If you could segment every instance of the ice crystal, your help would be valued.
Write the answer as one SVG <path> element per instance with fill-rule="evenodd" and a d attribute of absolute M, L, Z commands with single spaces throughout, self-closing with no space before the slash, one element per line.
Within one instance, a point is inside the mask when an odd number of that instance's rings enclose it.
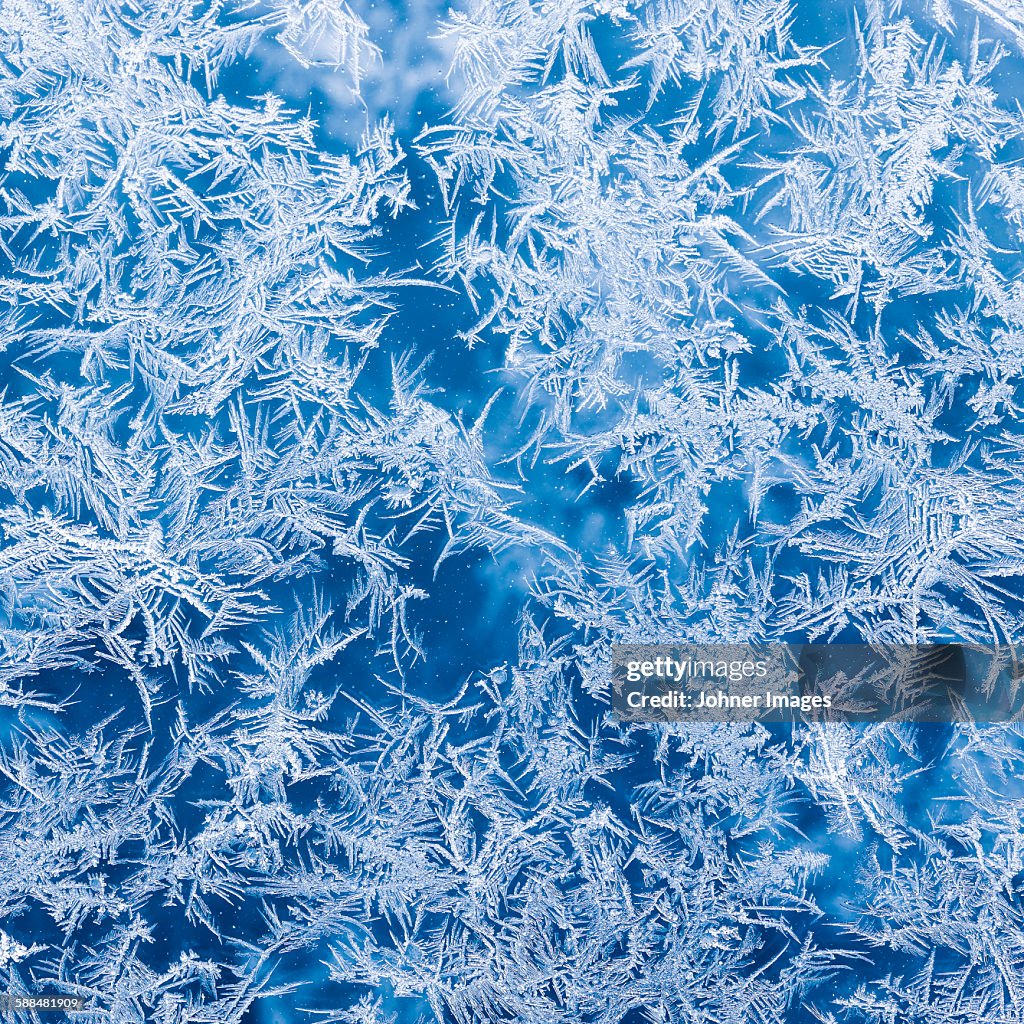
<path fill-rule="evenodd" d="M 82 1021 L 592 1022 L 1019 1022 L 1024 1020 L 1024 746 L 1018 726 L 618 724 L 609 707 L 612 644 L 757 640 L 1021 642 L 1024 557 L 1021 375 L 1024 368 L 1024 121 L 1019 108 L 1024 22 L 1020 4 L 969 0 L 465 0 L 449 11 L 339 2 L 197 3 L 0 0 L 0 359 L 0 970 L 8 993 L 80 996 Z"/>

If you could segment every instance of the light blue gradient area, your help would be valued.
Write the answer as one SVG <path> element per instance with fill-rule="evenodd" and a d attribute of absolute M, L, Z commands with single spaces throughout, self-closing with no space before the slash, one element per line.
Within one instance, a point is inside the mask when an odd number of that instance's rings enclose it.
<path fill-rule="evenodd" d="M 732 641 L 1021 643 L 1024 125 L 1019 105 L 1024 12 L 1012 1 L 484 0 L 473 3 L 55 3 L 0 1 L 0 990 L 78 994 L 91 1022 L 444 1024 L 1020 1024 L 1024 1019 L 1024 745 L 1018 725 L 619 725 L 609 710 L 611 644 Z"/>

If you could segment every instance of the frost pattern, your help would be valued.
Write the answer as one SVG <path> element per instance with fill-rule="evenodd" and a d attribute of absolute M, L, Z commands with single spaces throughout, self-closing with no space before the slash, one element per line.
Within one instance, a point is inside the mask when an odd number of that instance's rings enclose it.
<path fill-rule="evenodd" d="M 0 1 L 0 311 L 4 368 L 0 416 L 0 969 L 7 991 L 78 994 L 89 1022 L 254 1022 L 281 1018 L 347 1022 L 761 1022 L 1010 1024 L 1024 1020 L 1024 743 L 1019 728 L 619 726 L 608 710 L 610 644 L 680 640 L 1022 641 L 1024 281 L 1024 121 L 1017 103 L 1024 21 L 1019 3 L 767 0 L 467 0 L 428 27 L 452 63 L 444 85 L 368 4 Z M 359 95 L 373 64 L 420 90 L 391 120 L 364 107 L 356 141 L 327 132 L 313 109 L 335 87 Z"/>

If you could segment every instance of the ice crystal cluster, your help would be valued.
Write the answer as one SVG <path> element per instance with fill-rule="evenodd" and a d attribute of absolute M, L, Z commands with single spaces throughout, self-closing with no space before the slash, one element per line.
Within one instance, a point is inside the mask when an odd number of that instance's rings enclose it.
<path fill-rule="evenodd" d="M 717 640 L 1024 641 L 1024 112 L 1024 6 L 1015 0 L 458 0 L 449 11 L 428 0 L 388 7 L 352 0 L 0 0 L 0 990 L 78 995 L 88 1024 L 332 1022 L 339 1024 L 1010 1024 L 1024 1020 L 1024 741 L 1017 726 L 618 725 L 609 708 L 611 644 Z"/>

